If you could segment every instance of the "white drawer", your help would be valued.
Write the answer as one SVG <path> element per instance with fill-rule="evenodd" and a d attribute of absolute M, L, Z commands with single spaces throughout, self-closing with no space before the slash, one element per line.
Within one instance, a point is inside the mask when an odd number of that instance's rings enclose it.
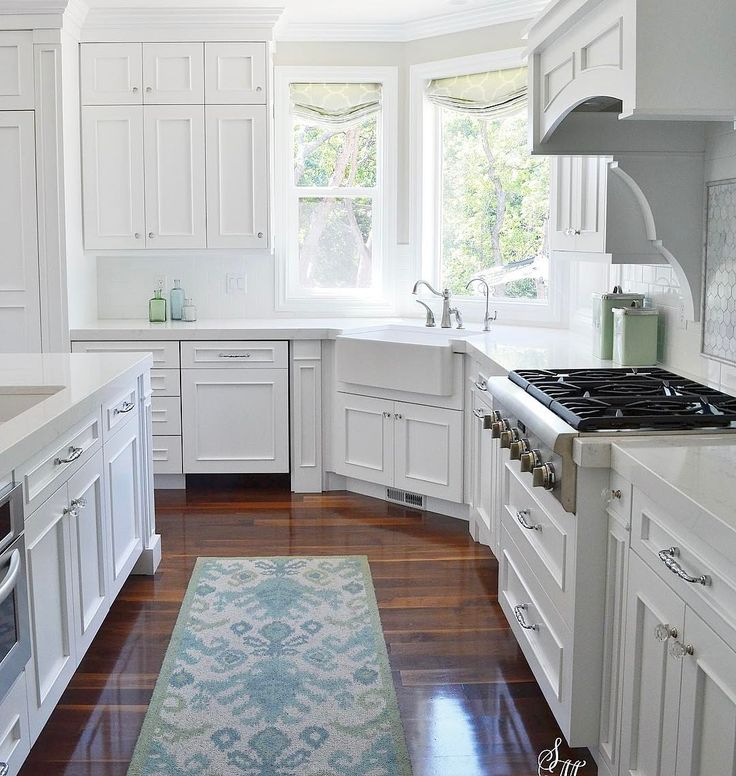
<path fill-rule="evenodd" d="M 105 440 L 111 437 L 113 433 L 124 425 L 126 421 L 130 420 L 138 416 L 139 398 L 137 381 L 128 388 L 120 392 L 112 399 L 103 405 L 103 417 Z"/>
<path fill-rule="evenodd" d="M 154 474 L 182 474 L 183 470 L 182 445 L 182 438 L 179 436 L 154 436 L 152 449 L 153 453 L 153 464 Z"/>
<path fill-rule="evenodd" d="M 499 561 L 499 600 L 520 646 L 531 667 L 540 686 L 551 705 L 561 704 L 565 696 L 564 688 L 568 671 L 566 663 L 570 658 L 571 637 L 552 605 L 518 553 L 518 549 L 506 531 L 502 527 L 502 552 Z"/>
<path fill-rule="evenodd" d="M 182 431 L 181 414 L 181 400 L 177 397 L 158 397 L 154 396 L 152 400 L 152 432 L 154 436 L 181 436 Z"/>
<path fill-rule="evenodd" d="M 101 353 L 129 352 L 138 353 L 153 353 L 153 366 L 158 369 L 178 369 L 180 365 L 178 341 L 80 341 L 72 343 L 72 352 Z"/>
<path fill-rule="evenodd" d="M 13 776 L 18 773 L 30 750 L 31 736 L 29 727 L 26 676 L 24 670 L 0 704 L 0 761 L 8 764 L 8 776 Z"/>
<path fill-rule="evenodd" d="M 288 368 L 288 343 L 284 341 L 208 341 L 204 342 L 181 342 L 182 368 L 211 368 L 215 365 L 219 367 L 238 368 Z"/>
<path fill-rule="evenodd" d="M 16 480 L 23 483 L 24 505 L 24 513 L 26 518 L 52 494 L 60 485 L 100 448 L 102 439 L 100 413 L 90 416 L 63 435 L 54 443 L 20 466 L 16 471 Z"/>
<path fill-rule="evenodd" d="M 515 462 L 508 462 L 504 467 L 504 508 L 501 515 L 502 523 L 516 543 L 519 550 L 549 596 L 571 626 L 573 617 L 573 581 L 576 532 L 576 517 L 562 509 L 545 509 L 520 479 L 512 467 Z"/>
<path fill-rule="evenodd" d="M 151 385 L 153 397 L 164 396 L 180 396 L 181 392 L 180 381 L 180 369 L 153 369 L 151 372 Z"/>

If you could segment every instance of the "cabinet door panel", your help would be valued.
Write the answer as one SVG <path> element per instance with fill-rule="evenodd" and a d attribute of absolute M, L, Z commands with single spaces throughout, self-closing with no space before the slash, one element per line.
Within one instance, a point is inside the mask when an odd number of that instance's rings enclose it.
<path fill-rule="evenodd" d="M 68 482 L 70 505 L 77 511 L 70 521 L 75 611 L 75 634 L 78 660 L 85 653 L 109 609 L 107 594 L 110 588 L 107 527 L 103 481 L 103 460 L 101 450 Z"/>
<path fill-rule="evenodd" d="M 266 108 L 258 106 L 207 106 L 206 112 L 207 160 L 207 242 L 209 248 L 264 248 L 268 246 L 267 217 L 268 187 L 266 117 Z"/>
<path fill-rule="evenodd" d="M 41 350 L 41 333 L 36 204 L 36 187 L 34 117 L 33 111 L 21 112 L 0 112 L 0 234 L 2 238 L 2 271 L 0 275 L 0 340 L 3 352 L 32 352 Z"/>
<path fill-rule="evenodd" d="M 152 106 L 145 109 L 145 202 L 147 233 L 146 246 L 150 248 L 200 248 L 206 245 L 204 114 L 202 106 Z"/>
<path fill-rule="evenodd" d="M 396 402 L 395 407 L 395 446 L 394 483 L 397 487 L 461 503 L 463 494 L 462 469 L 462 437 L 463 415 L 460 411 Z"/>
<path fill-rule="evenodd" d="M 32 33 L 28 31 L 0 31 L 0 110 L 12 110 L 33 109 L 35 105 L 33 55 L 33 40 Z"/>
<path fill-rule="evenodd" d="M 385 400 L 337 392 L 335 403 L 334 434 L 334 469 L 336 473 L 366 481 L 386 485 L 392 485 L 394 480 L 394 433 L 393 402 Z"/>
<path fill-rule="evenodd" d="M 675 628 L 680 638 L 684 632 L 685 604 L 671 589 L 632 552 L 629 557 L 622 724 L 621 774 L 628 776 L 669 776 L 674 773 L 677 739 L 677 713 L 679 702 L 682 664 L 668 655 L 669 641 L 659 641 L 654 634 L 659 624 Z"/>
<path fill-rule="evenodd" d="M 208 104 L 266 104 L 266 43 L 230 43 L 214 42 L 205 44 L 206 100 Z"/>
<path fill-rule="evenodd" d="M 288 415 L 288 369 L 187 369 L 182 371 L 184 473 L 208 472 L 237 473 L 287 472 L 289 468 L 288 451 L 289 420 Z"/>
<path fill-rule="evenodd" d="M 685 640 L 694 647 L 694 654 L 683 658 L 676 776 L 713 776 L 717 774 L 733 774 L 736 768 L 736 652 L 688 607 L 685 617 Z"/>
<path fill-rule="evenodd" d="M 80 57 L 81 99 L 83 105 L 116 105 L 141 104 L 143 100 L 142 79 L 142 56 L 140 43 L 91 43 L 80 45 Z"/>
<path fill-rule="evenodd" d="M 108 249 L 143 248 L 145 227 L 143 147 L 143 110 L 141 106 L 119 107 L 85 107 L 82 111 L 83 143 L 83 180 L 85 248 L 90 249 Z"/>
<path fill-rule="evenodd" d="M 204 104 L 204 77 L 203 44 L 199 43 L 143 43 L 143 68 L 144 100 L 145 104 Z"/>
<path fill-rule="evenodd" d="M 605 162 L 597 157 L 578 157 L 576 178 L 577 186 L 576 197 L 577 213 L 574 225 L 575 229 L 575 251 L 601 253 L 605 251 L 605 223 L 606 187 Z"/>

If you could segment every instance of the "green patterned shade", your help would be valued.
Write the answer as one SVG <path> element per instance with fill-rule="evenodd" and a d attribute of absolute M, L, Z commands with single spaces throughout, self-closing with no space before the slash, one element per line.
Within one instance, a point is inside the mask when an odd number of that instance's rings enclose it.
<path fill-rule="evenodd" d="M 290 88 L 291 110 L 292 114 L 310 122 L 334 125 L 347 125 L 361 120 L 380 111 L 382 91 L 381 84 L 373 83 L 291 83 Z"/>
<path fill-rule="evenodd" d="M 527 67 L 520 67 L 432 80 L 427 87 L 427 97 L 433 104 L 483 118 L 499 118 L 517 111 L 525 106 L 527 94 Z"/>

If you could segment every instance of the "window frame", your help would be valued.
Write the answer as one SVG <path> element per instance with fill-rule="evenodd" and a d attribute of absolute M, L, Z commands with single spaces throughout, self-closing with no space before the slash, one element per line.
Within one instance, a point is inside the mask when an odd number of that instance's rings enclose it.
<path fill-rule="evenodd" d="M 397 138 L 398 67 L 275 66 L 274 77 L 274 111 L 275 135 L 274 175 L 276 294 L 275 306 L 277 311 L 344 315 L 357 314 L 391 314 L 394 309 L 394 263 L 396 240 L 397 160 Z M 377 117 L 377 177 L 373 195 L 373 254 L 377 259 L 378 282 L 372 289 L 302 289 L 294 282 L 298 267 L 298 209 L 294 195 L 297 191 L 305 196 L 336 196 L 335 187 L 297 187 L 293 179 L 293 117 L 290 111 L 289 84 L 305 82 L 347 83 L 358 82 L 380 83 L 382 87 L 382 108 Z M 360 191 L 342 186 L 340 193 L 360 195 Z"/>
<path fill-rule="evenodd" d="M 412 245 L 414 249 L 413 262 L 416 276 L 424 278 L 436 286 L 441 282 L 441 247 L 442 211 L 441 178 L 442 173 L 441 122 L 440 110 L 427 99 L 425 92 L 428 82 L 434 79 L 523 66 L 526 62 L 525 48 L 513 48 L 499 51 L 414 65 L 410 69 L 410 135 L 413 151 L 410 161 L 410 174 L 412 183 L 411 220 Z M 568 325 L 568 313 L 563 301 L 569 288 L 569 268 L 566 263 L 549 260 L 549 295 L 546 303 L 491 297 L 492 310 L 498 309 L 500 323 L 536 324 L 563 328 Z M 481 321 L 485 308 L 485 299 L 479 296 L 456 296 L 452 298 L 460 302 L 468 320 Z"/>

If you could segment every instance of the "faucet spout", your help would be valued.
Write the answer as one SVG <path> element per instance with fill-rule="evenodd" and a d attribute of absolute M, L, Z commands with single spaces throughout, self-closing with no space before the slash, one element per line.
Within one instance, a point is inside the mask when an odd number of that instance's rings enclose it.
<path fill-rule="evenodd" d="M 414 285 L 412 293 L 416 295 L 420 286 L 424 286 L 433 294 L 443 299 L 443 304 L 441 324 L 441 328 L 451 328 L 450 309 L 450 304 L 451 292 L 447 287 L 442 292 L 438 291 L 428 282 L 426 280 L 420 279 Z"/>

